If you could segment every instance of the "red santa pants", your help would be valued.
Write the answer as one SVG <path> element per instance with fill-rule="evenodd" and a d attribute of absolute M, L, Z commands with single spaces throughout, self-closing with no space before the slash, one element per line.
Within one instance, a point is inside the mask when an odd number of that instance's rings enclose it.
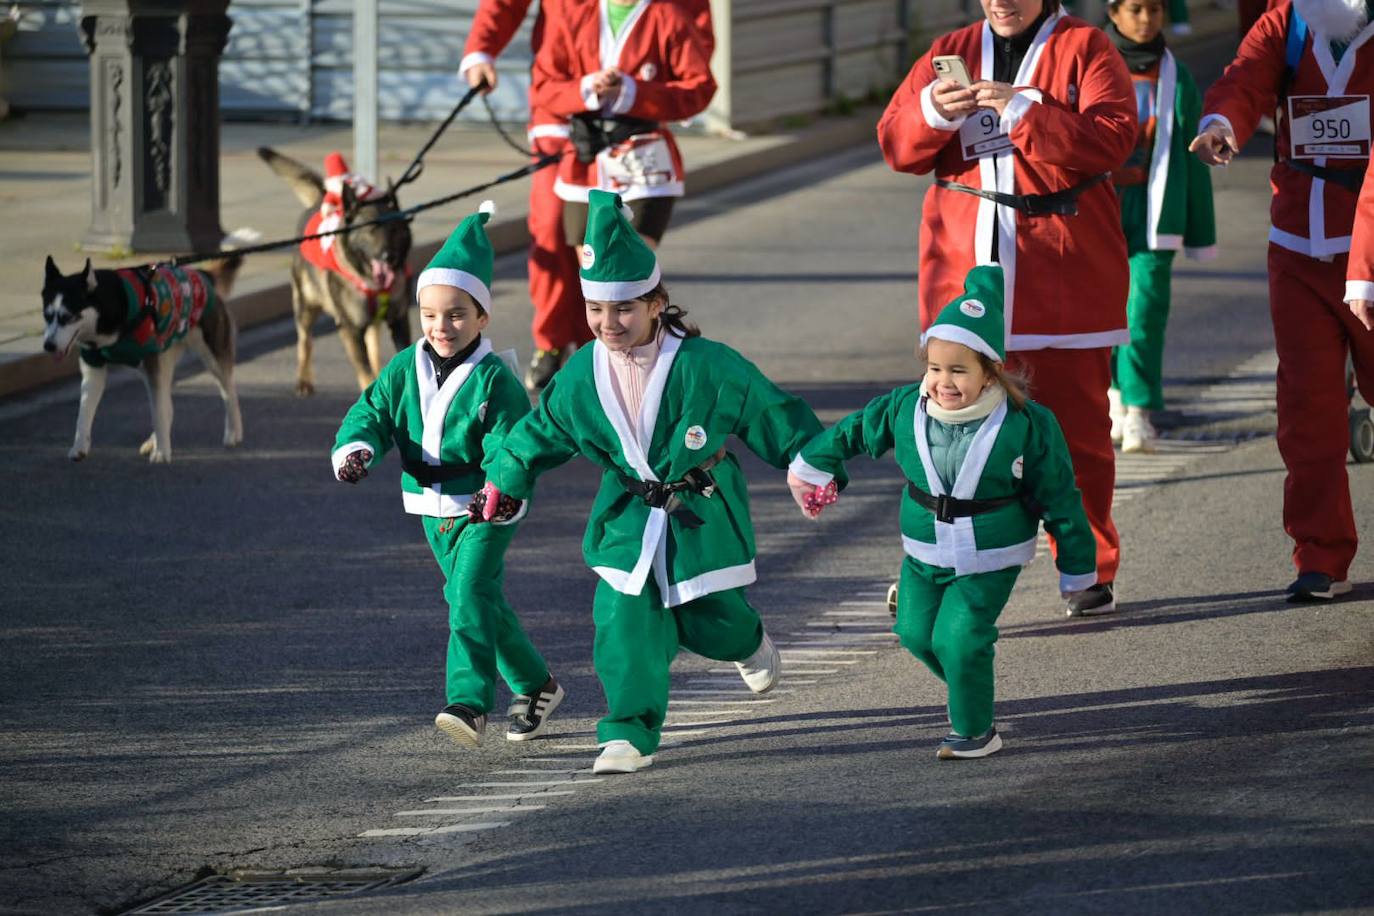
<path fill-rule="evenodd" d="M 1046 349 L 1008 353 L 1007 367 L 1028 377 L 1030 396 L 1055 414 L 1065 436 L 1087 517 L 1096 539 L 1098 582 L 1113 583 L 1119 566 L 1120 538 L 1111 516 L 1115 474 L 1115 454 L 1110 435 L 1108 391 L 1110 383 L 1110 348 Z"/>
<path fill-rule="evenodd" d="M 563 203 L 553 191 L 558 169 L 556 163 L 533 174 L 531 181 L 528 227 L 532 238 L 528 260 L 529 291 L 534 312 L 531 330 L 534 344 L 539 349 L 556 351 L 570 344 L 583 344 L 593 338 L 586 322 L 585 304 L 581 292 L 579 270 L 575 252 L 565 241 L 562 218 Z M 561 152 L 569 143 L 564 137 L 540 137 L 534 141 L 534 150 L 541 155 Z"/>
<path fill-rule="evenodd" d="M 1352 355 L 1359 387 L 1366 401 L 1374 394 L 1374 334 L 1364 329 L 1343 302 L 1348 256 L 1342 255 L 1326 263 L 1271 244 L 1268 253 L 1270 307 L 1279 362 L 1277 377 L 1278 445 L 1286 467 L 1283 513 L 1285 531 L 1294 540 L 1293 561 L 1299 572 L 1321 572 L 1344 581 L 1358 547 L 1346 468 L 1349 441 L 1346 357 Z"/>

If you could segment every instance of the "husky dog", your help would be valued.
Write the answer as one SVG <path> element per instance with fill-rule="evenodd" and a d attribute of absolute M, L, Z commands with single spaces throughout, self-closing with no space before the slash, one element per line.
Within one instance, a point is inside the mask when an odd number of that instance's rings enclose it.
<path fill-rule="evenodd" d="M 300 246 L 291 267 L 292 302 L 297 334 L 297 394 L 304 397 L 314 393 L 312 327 L 322 311 L 333 319 L 360 388 L 366 388 L 377 376 L 382 366 L 380 326 L 386 324 L 398 352 L 411 344 L 405 265 L 413 242 L 408 221 L 399 219 L 341 234 Z M 332 176 L 329 182 L 316 171 L 267 147 L 257 149 L 258 156 L 277 174 L 286 179 L 293 193 L 306 209 L 300 221 L 303 235 L 324 230 L 319 216 L 336 205 L 339 211 L 328 225 L 341 228 L 386 216 L 400 210 L 394 190 L 376 191 L 352 175 Z M 321 259 L 332 265 L 329 269 L 321 265 Z M 342 162 L 335 153 L 330 158 Z"/>
<path fill-rule="evenodd" d="M 242 422 L 233 376 L 237 328 L 225 303 L 242 258 L 233 256 L 211 262 L 206 269 L 170 268 L 116 270 L 92 268 L 89 258 L 81 272 L 64 276 L 50 255 L 46 262 L 41 304 L 46 325 L 42 346 L 59 361 L 75 348 L 80 356 L 81 383 L 79 411 L 74 443 L 67 456 L 77 462 L 90 452 L 93 419 L 106 385 L 108 363 L 142 367 L 152 410 L 153 432 L 139 450 L 155 463 L 171 462 L 170 434 L 173 411 L 171 392 L 175 364 L 186 345 L 196 352 L 217 383 L 225 406 L 224 446 L 235 447 L 242 441 Z M 225 241 L 230 244 L 252 234 L 236 233 Z"/>

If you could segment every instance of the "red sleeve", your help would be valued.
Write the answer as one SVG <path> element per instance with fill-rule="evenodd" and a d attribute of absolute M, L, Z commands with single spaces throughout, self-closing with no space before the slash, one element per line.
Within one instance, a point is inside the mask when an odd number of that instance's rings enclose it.
<path fill-rule="evenodd" d="M 711 14 L 710 0 L 683 0 L 683 6 L 687 11 L 698 33 L 698 38 L 708 62 L 714 51 L 715 44 L 713 26 Z"/>
<path fill-rule="evenodd" d="M 903 82 L 894 93 L 878 125 L 877 131 L 879 144 L 888 165 L 896 171 L 923 174 L 932 171 L 941 152 L 958 134 L 957 122 L 946 122 L 946 128 L 933 125 L 923 109 L 921 95 L 926 86 L 937 81 L 931 60 L 937 52 L 939 42 L 917 61 Z"/>
<path fill-rule="evenodd" d="M 1246 34 L 1233 61 L 1204 95 L 1203 119 L 1212 114 L 1224 116 L 1230 123 L 1242 148 L 1252 135 L 1261 117 L 1273 113 L 1286 66 L 1287 22 L 1290 5 L 1265 13 Z"/>
<path fill-rule="evenodd" d="M 580 89 L 581 78 L 584 74 L 577 71 L 572 35 L 566 22 L 550 21 L 547 25 L 543 46 L 534 61 L 531 78 L 530 103 L 532 108 L 538 107 L 564 118 L 587 111 Z"/>
<path fill-rule="evenodd" d="M 493 58 L 499 56 L 517 32 L 527 13 L 531 0 L 480 0 L 464 49 L 464 56 L 476 53 L 486 54 Z"/>
<path fill-rule="evenodd" d="M 688 119 L 705 109 L 716 91 L 716 84 L 710 70 L 710 55 L 693 23 L 673 17 L 666 19 L 660 40 L 660 53 L 668 65 L 670 80 L 636 80 L 634 101 L 626 113 L 631 116 L 656 121 L 678 121 Z"/>
<path fill-rule="evenodd" d="M 1081 172 L 1099 173 L 1118 168 L 1129 156 L 1137 140 L 1137 108 L 1130 76 L 1122 57 L 1114 48 L 1104 33 L 1095 29 L 1084 29 L 1088 40 L 1083 56 L 1084 68 L 1080 83 L 1077 110 L 1071 110 L 1056 100 L 1047 98 L 1029 104 L 1011 129 L 1010 138 L 1027 159 Z"/>
<path fill-rule="evenodd" d="M 1374 300 L 1374 181 L 1370 177 L 1374 170 L 1374 159 L 1371 159 L 1358 200 L 1348 263 L 1346 301 L 1353 298 Z M 1363 284 L 1359 287 L 1352 288 L 1352 284 Z"/>

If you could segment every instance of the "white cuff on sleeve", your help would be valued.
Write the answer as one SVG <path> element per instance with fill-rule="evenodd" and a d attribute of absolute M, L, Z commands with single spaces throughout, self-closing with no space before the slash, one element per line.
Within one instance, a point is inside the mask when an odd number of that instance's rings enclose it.
<path fill-rule="evenodd" d="M 612 114 L 627 114 L 634 105 L 637 92 L 637 82 L 629 76 L 623 76 L 620 85 L 619 91 L 616 98 L 612 104 L 610 110 Z"/>
<path fill-rule="evenodd" d="M 1343 302 L 1349 303 L 1355 300 L 1365 300 L 1374 301 L 1374 281 L 1356 280 L 1347 280 Z"/>
<path fill-rule="evenodd" d="M 595 74 L 586 74 L 580 81 L 579 87 L 584 106 L 587 111 L 599 111 L 602 106 L 602 102 L 597 93 L 591 89 L 591 84 Z"/>
<path fill-rule="evenodd" d="M 1209 127 L 1213 125 L 1220 125 L 1227 133 L 1233 146 L 1239 145 L 1236 139 L 1236 134 L 1232 123 L 1224 115 L 1216 114 L 1208 114 L 1201 119 L 1198 129 L 1199 134 L 1203 133 Z"/>
<path fill-rule="evenodd" d="M 935 109 L 933 101 L 933 90 L 936 83 L 932 82 L 923 89 L 920 95 L 922 113 L 927 124 L 934 129 L 951 132 L 958 131 L 966 119 L 967 115 L 962 115 L 953 120 L 946 119 Z"/>
<path fill-rule="evenodd" d="M 1219 250 L 1217 245 L 1213 245 L 1200 247 L 1185 247 L 1184 252 L 1186 258 L 1198 261 L 1208 261 L 1215 260 L 1219 255 Z"/>
<path fill-rule="evenodd" d="M 1006 104 L 1001 116 L 1000 125 L 1003 132 L 1010 135 L 1019 121 L 1030 109 L 1031 105 L 1042 102 L 1043 98 L 1041 91 L 1037 89 L 1025 89 L 1017 92 Z"/>
<path fill-rule="evenodd" d="M 823 487 L 827 485 L 834 479 L 834 475 L 816 468 L 805 461 L 799 453 L 790 464 L 788 469 L 791 474 L 804 481 L 813 485 Z"/>
<path fill-rule="evenodd" d="M 1072 575 L 1060 572 L 1060 593 L 1065 593 L 1081 591 L 1096 584 L 1098 579 L 1096 571 L 1084 574 Z"/>
<path fill-rule="evenodd" d="M 369 467 L 376 461 L 377 451 L 371 443 L 360 441 L 354 441 L 341 446 L 333 451 L 331 458 L 334 472 L 336 479 L 345 459 L 350 455 L 361 450 L 366 450 L 372 452 L 372 459 L 368 462 Z"/>
<path fill-rule="evenodd" d="M 464 56 L 460 63 L 458 73 L 460 77 L 466 77 L 467 71 L 479 64 L 494 64 L 494 58 L 490 55 L 483 52 L 474 52 Z"/>

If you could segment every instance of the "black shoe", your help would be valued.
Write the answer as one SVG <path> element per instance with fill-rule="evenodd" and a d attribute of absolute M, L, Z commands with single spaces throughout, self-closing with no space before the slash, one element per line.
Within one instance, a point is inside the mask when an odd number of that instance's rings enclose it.
<path fill-rule="evenodd" d="M 1334 581 L 1331 576 L 1318 572 L 1303 572 L 1287 589 L 1288 603 L 1308 603 L 1328 601 L 1340 595 L 1348 594 L 1353 588 L 1348 580 Z"/>
<path fill-rule="evenodd" d="M 937 757 L 942 760 L 957 759 L 974 759 L 988 756 L 1002 749 L 1002 740 L 993 726 L 989 731 L 980 736 L 967 738 L 954 733 L 949 734 L 941 743 L 937 751 Z"/>
<path fill-rule="evenodd" d="M 523 695 L 515 696 L 508 710 L 510 722 L 506 738 L 512 741 L 523 741 L 538 737 L 544 730 L 549 718 L 561 703 L 565 696 L 563 689 L 551 675 L 544 685 L 531 696 Z"/>
<path fill-rule="evenodd" d="M 527 390 L 532 396 L 540 392 L 561 366 L 562 354 L 560 350 L 535 349 L 523 381 Z"/>
<path fill-rule="evenodd" d="M 461 745 L 479 747 L 485 731 L 487 716 L 476 712 L 468 707 L 458 704 L 451 704 L 437 715 L 435 721 L 436 726 Z"/>
<path fill-rule="evenodd" d="M 1066 613 L 1069 618 L 1101 615 L 1115 612 L 1117 608 L 1112 583 L 1100 583 L 1085 589 L 1067 604 Z"/>

